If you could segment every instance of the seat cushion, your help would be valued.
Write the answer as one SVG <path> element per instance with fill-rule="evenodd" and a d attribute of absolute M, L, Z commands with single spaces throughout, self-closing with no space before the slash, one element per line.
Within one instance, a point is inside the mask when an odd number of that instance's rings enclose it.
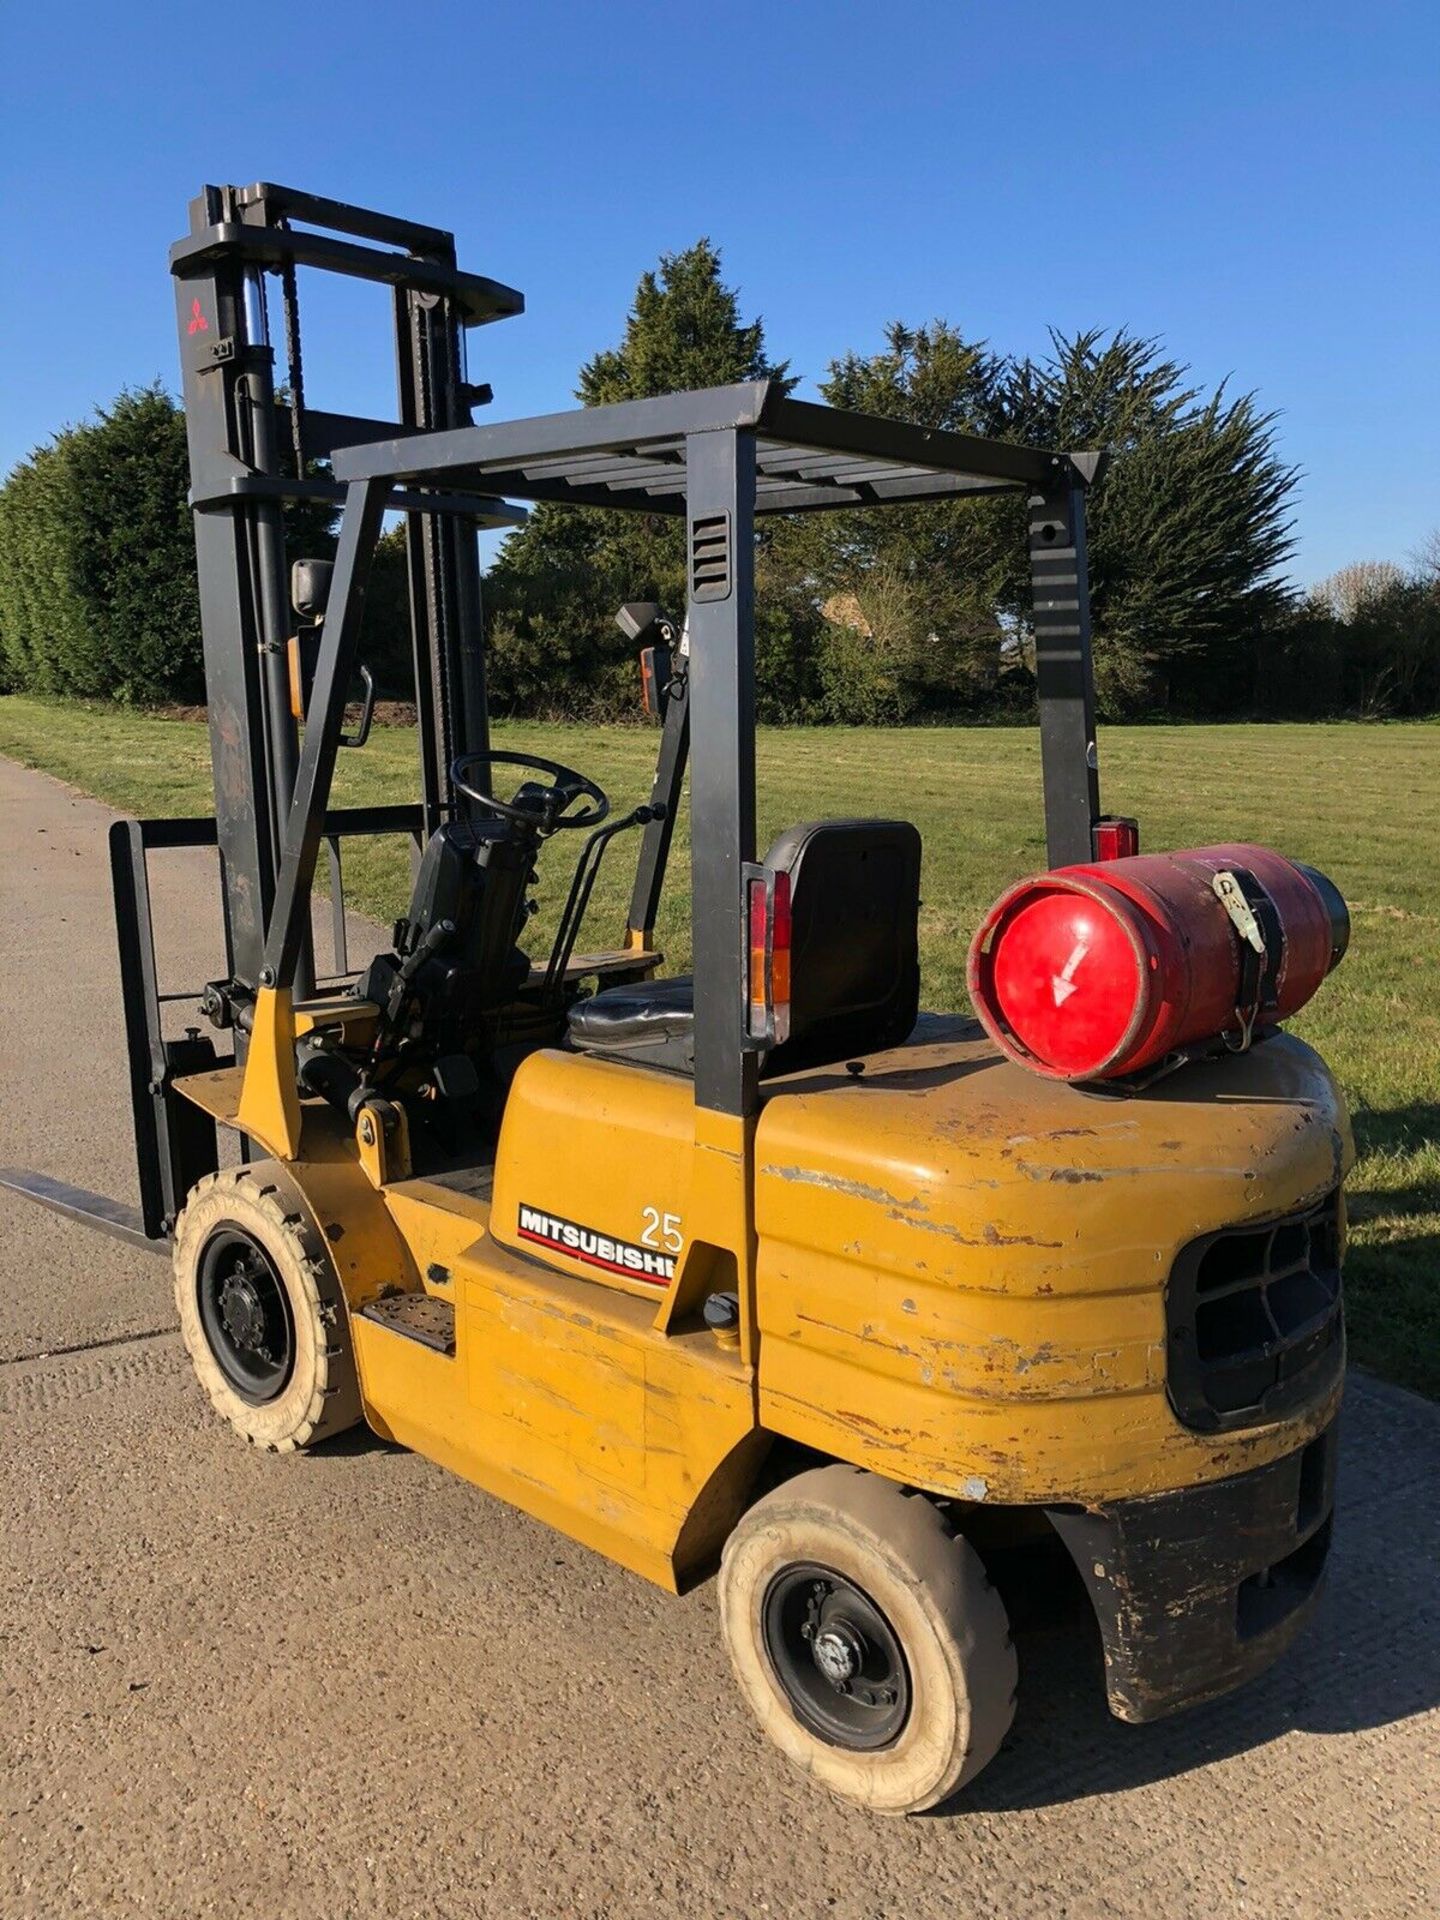
<path fill-rule="evenodd" d="M 685 1073 L 693 1069 L 694 992 L 692 976 L 684 975 L 638 983 L 630 987 L 613 987 L 576 1003 L 570 1010 L 568 1024 L 571 1043 L 581 1052 L 617 1053 Z"/>

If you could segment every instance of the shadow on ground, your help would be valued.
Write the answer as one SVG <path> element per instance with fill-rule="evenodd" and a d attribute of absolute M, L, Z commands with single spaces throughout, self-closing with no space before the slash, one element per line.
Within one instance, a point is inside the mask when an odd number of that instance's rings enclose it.
<path fill-rule="evenodd" d="M 1421 1101 L 1394 1108 L 1355 1107 L 1351 1115 L 1357 1146 L 1362 1154 L 1383 1151 L 1413 1152 L 1428 1146 L 1440 1145 L 1440 1102 Z"/>
<path fill-rule="evenodd" d="M 1261 1747 L 1295 1730 L 1322 1736 L 1345 1735 L 1405 1720 L 1440 1705 L 1440 1609 L 1433 1569 L 1440 1563 L 1440 1507 L 1432 1491 L 1440 1476 L 1440 1410 L 1362 1375 L 1351 1375 L 1343 1418 L 1336 1534 L 1327 1588 L 1314 1619 L 1276 1667 L 1233 1695 L 1146 1726 L 1123 1725 L 1108 1713 L 1098 1630 L 1079 1576 L 1058 1540 L 987 1558 L 1011 1615 L 1020 1663 L 1018 1716 L 1001 1753 L 977 1781 L 929 1818 L 1046 1808 L 1154 1784 Z M 679 1605 L 690 1650 L 676 1649 L 680 1662 L 713 1660 L 717 1630 L 713 1585 L 678 1603 L 646 1589 L 657 1609 Z M 403 1456 L 405 1451 L 360 1428 L 325 1444 L 314 1457 Z M 614 1596 L 635 1634 L 636 1589 L 627 1580 Z"/>
<path fill-rule="evenodd" d="M 994 1571 L 1012 1613 L 1021 1672 L 1017 1719 L 1001 1755 L 943 1814 L 1040 1808 L 1143 1786 L 1267 1744 L 1294 1729 L 1324 1736 L 1348 1734 L 1404 1720 L 1440 1705 L 1440 1613 L 1433 1572 L 1440 1559 L 1440 1514 L 1432 1492 L 1440 1472 L 1440 1415 L 1411 1396 L 1353 1376 L 1342 1434 L 1336 1538 L 1327 1588 L 1314 1620 L 1276 1667 L 1239 1693 L 1147 1726 L 1127 1726 L 1107 1713 L 1099 1636 L 1080 1580 L 1059 1545 L 1037 1548 Z"/>

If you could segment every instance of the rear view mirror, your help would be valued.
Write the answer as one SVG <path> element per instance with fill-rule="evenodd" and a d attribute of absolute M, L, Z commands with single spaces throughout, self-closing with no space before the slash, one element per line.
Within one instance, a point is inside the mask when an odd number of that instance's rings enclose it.
<path fill-rule="evenodd" d="M 310 558 L 298 560 L 292 564 L 290 586 L 292 604 L 296 613 L 304 620 L 317 621 L 324 617 L 333 574 L 333 561 Z"/>
<path fill-rule="evenodd" d="M 618 627 L 631 641 L 648 641 L 652 636 L 652 630 L 662 624 L 671 625 L 661 606 L 654 602 L 636 602 L 623 604 L 614 617 Z"/>

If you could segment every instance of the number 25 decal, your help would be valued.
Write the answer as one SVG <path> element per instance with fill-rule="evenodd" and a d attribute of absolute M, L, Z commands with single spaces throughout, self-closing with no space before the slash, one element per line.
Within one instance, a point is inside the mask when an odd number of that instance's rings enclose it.
<path fill-rule="evenodd" d="M 662 1248 L 671 1254 L 678 1255 L 683 1246 L 680 1215 L 662 1212 L 648 1205 L 642 1211 L 642 1217 L 645 1223 L 640 1239 L 642 1244 L 654 1248 Z"/>

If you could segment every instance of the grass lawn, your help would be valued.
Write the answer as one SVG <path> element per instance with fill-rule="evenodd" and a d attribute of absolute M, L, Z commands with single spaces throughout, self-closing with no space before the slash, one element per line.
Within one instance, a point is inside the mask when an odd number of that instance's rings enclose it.
<path fill-rule="evenodd" d="M 1361 1160 L 1351 1184 L 1350 1322 L 1354 1357 L 1388 1377 L 1440 1399 L 1440 725 L 1422 724 L 1107 728 L 1100 739 L 1106 805 L 1139 816 L 1150 848 L 1233 839 L 1262 841 L 1326 870 L 1349 900 L 1355 926 L 1348 960 L 1293 1025 L 1332 1062 L 1352 1107 Z M 921 931 L 926 1005 L 963 1007 L 965 948 L 979 916 L 1005 883 L 1043 864 L 1037 734 L 1019 729 L 852 730 L 762 730 L 758 747 L 761 843 L 797 819 L 853 814 L 898 814 L 916 821 L 926 845 Z M 0 699 L 0 752 L 50 772 L 129 813 L 178 814 L 210 811 L 209 758 L 204 725 L 105 708 L 52 705 L 16 696 Z M 496 745 L 554 756 L 595 776 L 621 807 L 646 797 L 657 737 L 646 729 L 553 727 L 515 723 L 498 728 Z M 365 751 L 341 755 L 336 802 L 412 800 L 416 794 L 411 730 L 377 729 Z M 403 846 L 377 842 L 348 856 L 347 893 L 354 904 L 387 921 L 405 907 L 409 871 Z M 591 907 L 584 944 L 608 946 L 621 932 L 632 855 L 615 845 Z M 659 940 L 673 968 L 686 964 L 688 852 L 682 820 Z M 540 929 L 552 922 L 568 883 L 567 844 L 552 847 Z"/>

